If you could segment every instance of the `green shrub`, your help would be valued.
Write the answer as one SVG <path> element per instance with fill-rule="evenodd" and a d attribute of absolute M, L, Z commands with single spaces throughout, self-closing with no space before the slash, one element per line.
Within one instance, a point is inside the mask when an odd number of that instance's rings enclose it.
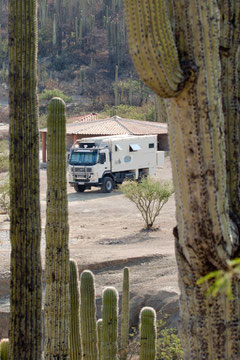
<path fill-rule="evenodd" d="M 42 114 L 44 115 L 39 116 L 39 128 L 42 129 L 47 127 L 47 114 Z"/>
<path fill-rule="evenodd" d="M 9 215 L 10 211 L 10 205 L 9 188 L 9 180 L 7 177 L 5 180 L 0 183 L 0 211 Z"/>
<path fill-rule="evenodd" d="M 177 329 L 173 328 L 168 329 L 166 326 L 166 323 L 162 320 L 158 321 L 157 322 L 157 331 L 156 354 L 156 360 L 182 360 L 183 358 L 183 350 L 181 342 L 177 334 Z"/>
<path fill-rule="evenodd" d="M 116 106 L 111 107 L 107 105 L 105 107 L 103 111 L 99 114 L 100 118 L 105 118 L 107 117 L 116 115 L 123 118 L 151 121 L 155 121 L 154 114 L 155 108 L 153 104 L 149 103 L 139 107 L 137 106 L 123 105 L 123 104 Z"/>
<path fill-rule="evenodd" d="M 57 89 L 46 89 L 39 95 L 39 99 L 42 100 L 50 100 L 54 97 L 59 97 L 65 102 L 71 102 L 71 97 L 66 96 L 61 90 Z"/>
<path fill-rule="evenodd" d="M 0 140 L 0 173 L 7 172 L 9 169 L 9 145 L 7 140 Z"/>
<path fill-rule="evenodd" d="M 125 196 L 133 202 L 134 202 L 141 214 L 146 224 L 146 229 L 148 230 L 152 228 L 157 216 L 159 215 L 162 208 L 165 203 L 166 203 L 173 192 L 173 187 L 171 183 L 167 182 L 162 182 L 156 181 L 149 177 L 145 177 L 140 182 L 129 180 L 120 185 L 119 189 L 123 192 Z"/>

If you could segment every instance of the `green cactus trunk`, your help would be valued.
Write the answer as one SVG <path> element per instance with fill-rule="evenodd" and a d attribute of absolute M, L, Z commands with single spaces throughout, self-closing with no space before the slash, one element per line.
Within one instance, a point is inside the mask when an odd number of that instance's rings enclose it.
<path fill-rule="evenodd" d="M 183 0 L 138 2 L 137 8 L 134 0 L 125 0 L 130 49 L 136 67 L 143 81 L 161 97 L 171 98 L 168 102 L 169 140 L 175 190 L 177 225 L 175 230 L 176 248 L 181 293 L 180 300 L 180 327 L 186 359 L 213 359 L 217 355 L 219 359 L 239 359 L 240 337 L 235 325 L 240 315 L 239 305 L 240 297 L 239 281 L 235 279 L 232 284 L 233 300 L 226 299 L 225 295 L 220 295 L 216 298 L 206 298 L 206 285 L 196 286 L 196 280 L 213 270 L 226 269 L 228 260 L 239 255 L 239 235 L 235 221 L 239 223 L 240 165 L 240 129 L 239 96 L 238 60 L 240 29 L 240 1 L 211 0 Z"/>
<path fill-rule="evenodd" d="M 90 360 L 98 360 L 97 338 L 96 315 L 95 289 L 93 272 L 86 270 L 81 274 L 80 283 L 80 290 L 81 302 L 80 309 L 81 327 L 82 349 L 82 355 L 83 359 Z"/>
<path fill-rule="evenodd" d="M 9 360 L 9 340 L 7 339 L 2 339 L 0 342 L 0 359 L 3 360 Z"/>
<path fill-rule="evenodd" d="M 140 313 L 140 360 L 155 360 L 156 352 L 156 313 L 154 309 L 150 307 L 143 307 Z"/>
<path fill-rule="evenodd" d="M 49 105 L 47 144 L 47 180 L 48 184 L 47 191 L 46 230 L 46 284 L 45 307 L 45 360 L 64 360 L 69 358 L 69 346 L 68 342 L 69 332 L 69 313 L 70 309 L 69 300 L 69 255 L 68 240 L 69 236 L 68 215 L 67 187 L 66 172 L 66 126 L 65 103 L 59 98 L 53 98 Z"/>
<path fill-rule="evenodd" d="M 129 270 L 126 266 L 126 268 L 124 268 L 123 277 L 123 282 L 122 301 L 122 305 L 121 324 L 121 360 L 125 360 L 127 356 L 128 341 L 129 335 Z"/>
<path fill-rule="evenodd" d="M 81 346 L 80 325 L 80 300 L 79 281 L 78 268 L 77 264 L 74 260 L 70 260 L 70 284 L 69 288 L 70 296 L 70 327 L 69 334 L 70 356 L 70 360 L 81 360 L 82 356 Z"/>
<path fill-rule="evenodd" d="M 102 355 L 102 319 L 99 319 L 97 322 L 97 328 L 98 344 L 98 360 L 103 360 Z"/>
<path fill-rule="evenodd" d="M 102 360 L 117 360 L 118 358 L 117 354 L 118 350 L 117 340 L 118 334 L 118 294 L 116 289 L 112 287 L 109 287 L 104 290 L 103 295 L 102 321 Z"/>
<path fill-rule="evenodd" d="M 21 1 L 9 0 L 9 92 L 10 126 L 9 130 L 10 138 L 10 226 L 11 260 L 10 311 L 10 332 L 9 339 L 10 343 L 9 356 L 10 360 L 37 360 L 41 358 L 41 270 L 40 245 L 41 233 L 39 189 L 39 145 L 37 88 L 37 4 L 35 0 Z"/>

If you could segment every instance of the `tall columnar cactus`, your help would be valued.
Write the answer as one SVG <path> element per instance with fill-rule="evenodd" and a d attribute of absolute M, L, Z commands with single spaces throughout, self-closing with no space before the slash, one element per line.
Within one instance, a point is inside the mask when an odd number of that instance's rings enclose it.
<path fill-rule="evenodd" d="M 118 326 L 118 293 L 116 289 L 112 287 L 109 287 L 104 290 L 103 295 L 102 319 L 103 320 L 102 327 L 102 359 L 107 360 L 117 360 L 118 344 L 117 346 Z"/>
<path fill-rule="evenodd" d="M 240 245 L 239 233 L 236 224 L 239 224 L 240 210 L 240 145 L 239 78 L 237 69 L 239 65 L 240 17 L 240 0 L 175 0 L 143 1 L 125 0 L 125 5 L 130 51 L 139 74 L 143 81 L 161 97 L 169 98 L 168 103 L 169 140 L 175 190 L 177 227 L 174 231 L 181 293 L 180 300 L 180 322 L 183 345 L 186 359 L 212 359 L 216 353 L 219 359 L 237 359 L 239 355 L 239 330 L 235 325 L 240 316 L 239 304 L 240 296 L 239 282 L 237 278 L 233 281 L 232 288 L 234 300 L 227 300 L 223 294 L 213 299 L 205 297 L 206 285 L 196 285 L 197 279 L 213 270 L 226 269 L 228 260 L 239 255 Z"/>
<path fill-rule="evenodd" d="M 68 239 L 69 237 L 68 214 L 67 187 L 66 170 L 66 126 L 65 103 L 59 98 L 53 98 L 50 102 L 47 123 L 48 128 L 47 139 L 47 191 L 46 230 L 46 284 L 45 307 L 45 360 L 50 360 L 55 359 L 64 360 L 69 358 L 69 344 L 68 340 L 69 332 L 69 257 Z"/>
<path fill-rule="evenodd" d="M 90 360 L 98 360 L 97 338 L 96 317 L 95 287 L 94 280 L 94 276 L 92 272 L 86 269 L 81 275 L 80 282 L 80 291 L 81 301 L 80 310 L 81 328 L 82 350 L 82 355 L 83 359 Z"/>
<path fill-rule="evenodd" d="M 155 360 L 156 350 L 156 313 L 154 309 L 150 307 L 143 307 L 140 313 L 140 360 Z"/>
<path fill-rule="evenodd" d="M 70 321 L 69 336 L 70 356 L 70 360 L 81 360 L 82 356 L 81 347 L 80 324 L 80 299 L 79 282 L 78 267 L 76 261 L 70 259 L 70 283 L 69 287 L 70 297 Z"/>
<path fill-rule="evenodd" d="M 98 319 L 97 324 L 97 328 L 98 344 L 98 360 L 103 360 L 102 355 L 102 319 Z"/>
<path fill-rule="evenodd" d="M 126 266 L 124 269 L 123 276 L 123 282 L 122 299 L 122 303 L 121 324 L 121 358 L 122 360 L 126 359 L 127 355 L 127 351 L 129 334 L 129 282 L 129 270 Z"/>
<path fill-rule="evenodd" d="M 0 342 L 0 359 L 3 360 L 9 360 L 9 339 L 2 339 Z"/>
<path fill-rule="evenodd" d="M 39 187 L 39 141 L 37 91 L 37 4 L 36 0 L 24 0 L 20 1 L 9 0 L 9 92 L 10 126 L 9 130 L 10 138 L 10 226 L 11 260 L 10 319 L 10 360 L 17 360 L 41 359 L 41 269 L 40 246 L 41 233 Z"/>

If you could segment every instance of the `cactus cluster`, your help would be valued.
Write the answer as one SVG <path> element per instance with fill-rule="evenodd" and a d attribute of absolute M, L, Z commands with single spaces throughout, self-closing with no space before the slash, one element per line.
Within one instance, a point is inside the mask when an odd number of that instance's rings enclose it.
<path fill-rule="evenodd" d="M 118 291 L 113 287 L 106 287 L 103 292 L 102 313 L 102 319 L 96 320 L 95 287 L 93 273 L 88 270 L 83 271 L 80 278 L 80 297 L 79 294 L 77 275 L 77 265 L 74 260 L 70 260 L 70 267 L 72 275 L 70 277 L 70 307 L 71 309 L 70 318 L 75 318 L 69 322 L 75 324 L 70 330 L 70 360 L 79 360 L 83 359 L 92 360 L 118 360 L 116 359 L 126 360 L 129 342 L 128 338 L 129 334 L 129 269 L 124 267 L 123 278 L 122 301 L 121 331 L 120 348 L 118 352 Z M 156 315 L 154 309 L 150 308 L 145 308 L 141 313 L 141 330 L 142 334 L 141 349 L 141 360 L 155 360 L 156 321 Z M 79 336 L 79 327 L 76 322 L 79 321 L 78 311 L 79 307 L 80 302 L 80 320 L 81 328 Z M 78 345 L 71 349 L 74 344 L 74 340 Z M 81 338 L 81 346 L 78 339 Z"/>

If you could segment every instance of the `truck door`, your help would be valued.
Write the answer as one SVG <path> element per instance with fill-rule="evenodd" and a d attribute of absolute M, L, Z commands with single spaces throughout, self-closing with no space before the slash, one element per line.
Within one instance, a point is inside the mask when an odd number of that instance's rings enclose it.
<path fill-rule="evenodd" d="M 99 161 L 103 166 L 103 173 L 106 172 L 111 171 L 111 168 L 110 163 L 111 165 L 110 158 L 110 153 L 108 149 L 105 149 L 101 151 L 99 155 Z"/>

